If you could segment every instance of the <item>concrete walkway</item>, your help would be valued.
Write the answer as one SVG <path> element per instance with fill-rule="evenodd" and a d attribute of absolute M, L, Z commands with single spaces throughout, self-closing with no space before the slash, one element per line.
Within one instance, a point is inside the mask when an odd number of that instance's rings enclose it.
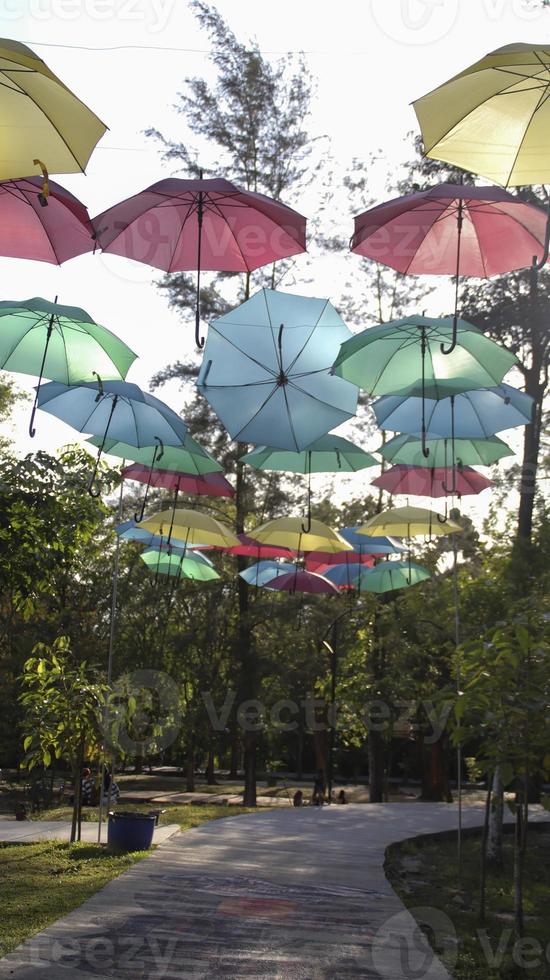
<path fill-rule="evenodd" d="M 345 980 L 351 978 L 398 980 L 448 980 L 449 976 L 385 878 L 383 867 L 385 849 L 390 843 L 421 834 L 455 828 L 457 807 L 444 804 L 401 804 L 355 805 L 270 811 L 213 821 L 186 833 L 175 835 L 80 907 L 28 941 L 0 963 L 0 977 L 21 980 L 176 980 L 187 978 L 227 980 Z M 464 809 L 464 826 L 480 825 L 483 819 L 483 806 L 473 805 Z M 435 932 L 443 925 L 440 912 L 430 908 L 422 916 Z"/>
<path fill-rule="evenodd" d="M 70 841 L 71 822 L 66 821 L 56 821 L 38 820 L 16 821 L 12 819 L 0 819 L 0 841 L 10 843 L 27 843 L 42 840 L 53 840 Z M 179 824 L 170 824 L 156 827 L 154 832 L 153 843 L 160 844 L 179 831 Z M 85 842 L 97 842 L 98 830 L 98 822 L 84 821 L 81 827 L 81 840 Z M 106 842 L 107 826 L 104 822 L 102 830 L 102 841 Z"/>

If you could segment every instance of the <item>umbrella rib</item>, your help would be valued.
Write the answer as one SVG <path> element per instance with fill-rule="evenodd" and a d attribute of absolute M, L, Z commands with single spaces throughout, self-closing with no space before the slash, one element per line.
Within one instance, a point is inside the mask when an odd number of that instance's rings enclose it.
<path fill-rule="evenodd" d="M 192 203 L 187 206 L 187 212 L 183 218 L 180 227 L 170 260 L 168 272 L 174 271 L 171 267 L 183 234 L 187 222 L 193 212 L 193 205 Z"/>
<path fill-rule="evenodd" d="M 288 367 L 288 374 L 290 372 L 305 349 L 305 348 L 311 339 L 317 328 L 320 320 L 328 306 L 329 300 L 327 299 L 319 313 L 316 320 L 311 329 L 311 331 L 304 343 L 302 347 Z"/>
<path fill-rule="evenodd" d="M 33 330 L 47 322 L 48 318 L 47 314 L 40 314 L 39 318 L 27 327 L 23 335 L 19 337 L 11 348 L 9 352 L 2 362 L 2 368 L 8 370 L 5 366 L 13 355 L 25 337 Z M 16 318 L 20 317 L 24 320 L 29 314 L 22 311 L 18 311 L 7 314 Z M 3 316 L 0 314 L 0 323 Z"/>
<path fill-rule="evenodd" d="M 262 363 L 249 352 L 241 348 L 235 341 L 219 331 L 212 325 L 210 329 L 241 354 L 248 358 L 252 362 L 273 376 L 274 380 L 277 376 L 277 372 L 268 366 Z M 255 382 L 249 382 L 246 386 L 258 384 L 272 383 L 270 379 L 265 379 Z M 205 387 L 243 387 L 238 385 L 208 385 Z"/>

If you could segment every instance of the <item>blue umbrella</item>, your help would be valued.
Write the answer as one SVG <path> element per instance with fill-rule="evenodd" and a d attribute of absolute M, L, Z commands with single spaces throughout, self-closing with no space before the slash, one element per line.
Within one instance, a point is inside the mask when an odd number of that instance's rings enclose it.
<path fill-rule="evenodd" d="M 171 551 L 172 554 L 183 555 L 194 560 L 198 560 L 206 564 L 212 565 L 211 560 L 194 548 L 186 547 L 183 540 L 172 538 L 169 546 L 167 546 L 167 538 L 152 533 L 140 527 L 132 520 L 116 525 L 115 530 L 119 537 L 125 540 L 132 540 L 144 545 L 146 549 L 162 550 Z"/>
<path fill-rule="evenodd" d="M 408 552 L 408 549 L 403 545 L 401 539 L 387 536 L 370 536 L 363 534 L 359 534 L 357 530 L 358 526 L 351 526 L 339 530 L 339 534 L 358 552 L 362 554 L 378 554 L 382 555 Z"/>
<path fill-rule="evenodd" d="M 279 562 L 267 560 L 263 560 L 239 572 L 239 575 L 250 585 L 258 587 L 264 587 L 266 582 L 270 582 L 278 577 L 295 571 L 295 566 L 291 563 Z"/>
<path fill-rule="evenodd" d="M 350 338 L 351 333 L 329 301 L 263 289 L 233 311 L 214 321 L 210 328 L 197 384 L 234 440 L 300 452 L 317 439 L 355 414 L 358 391 L 355 385 L 331 374 L 330 369 L 342 342 Z"/>
<path fill-rule="evenodd" d="M 102 440 L 88 487 L 91 496 L 99 496 L 99 490 L 92 491 L 98 465 L 107 437 L 141 448 L 152 445 L 157 441 L 170 446 L 178 446 L 185 441 L 187 426 L 183 420 L 161 400 L 143 391 L 135 384 L 122 381 L 102 381 L 98 378 L 98 383 L 86 382 L 70 385 L 54 382 L 43 385 L 38 394 L 38 407 L 68 423 L 81 432 L 101 436 Z"/>
<path fill-rule="evenodd" d="M 356 588 L 359 580 L 363 572 L 367 570 L 365 565 L 357 563 L 344 563 L 346 564 L 333 565 L 323 570 L 322 575 L 340 588 L 347 588 L 352 589 Z"/>
<path fill-rule="evenodd" d="M 428 438 L 452 436 L 453 428 L 455 437 L 475 439 L 486 438 L 506 429 L 521 425 L 529 424 L 532 418 L 533 400 L 529 395 L 507 384 L 501 384 L 492 388 L 473 390 L 437 400 L 425 399 L 425 418 Z M 379 427 L 383 429 L 420 436 L 422 427 L 422 398 L 396 395 L 386 395 L 374 402 L 373 407 Z"/>

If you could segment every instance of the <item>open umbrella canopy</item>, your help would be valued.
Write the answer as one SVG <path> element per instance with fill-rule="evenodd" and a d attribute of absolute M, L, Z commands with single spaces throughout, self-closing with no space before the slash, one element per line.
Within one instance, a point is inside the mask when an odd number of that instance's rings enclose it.
<path fill-rule="evenodd" d="M 84 381 L 93 382 L 96 374 L 103 379 L 123 380 L 137 356 L 128 346 L 106 328 L 96 323 L 88 313 L 81 308 L 52 303 L 38 296 L 25 301 L 0 301 L 0 367 L 5 370 L 40 376 L 68 385 Z"/>
<path fill-rule="evenodd" d="M 220 472 L 224 469 L 207 450 L 206 450 L 187 433 L 179 444 L 160 446 L 158 441 L 140 448 L 111 438 L 105 440 L 104 451 L 107 455 L 111 455 L 126 460 L 131 460 L 148 467 L 157 465 L 173 471 L 189 474 L 200 475 L 208 473 Z M 101 439 L 94 436 L 86 441 L 97 448 L 101 445 Z"/>
<path fill-rule="evenodd" d="M 546 215 L 543 209 L 526 202 L 498 187 L 477 187 L 461 184 L 440 184 L 430 188 L 400 197 L 371 208 L 355 218 L 355 230 L 351 245 L 352 251 L 389 266 L 404 274 L 458 275 L 484 278 L 529 266 L 534 255 L 542 255 L 545 237 Z"/>
<path fill-rule="evenodd" d="M 310 530 L 305 534 L 303 530 L 303 519 L 299 517 L 281 517 L 270 521 L 253 530 L 250 535 L 262 544 L 286 547 L 298 552 L 305 552 L 314 551 L 339 552 L 353 550 L 346 540 L 327 525 L 317 520 L 312 520 Z"/>
<path fill-rule="evenodd" d="M 463 465 L 481 465 L 488 466 L 505 457 L 515 454 L 497 435 L 486 439 L 454 439 L 454 460 L 453 456 L 453 444 L 451 439 L 436 438 L 427 440 L 426 445 L 429 450 L 429 457 L 425 458 L 422 451 L 422 441 L 414 435 L 400 434 L 379 447 L 377 451 L 388 461 L 416 466 L 447 468 L 454 464 Z"/>
<path fill-rule="evenodd" d="M 50 70 L 42 60 L 26 45 L 10 39 L 0 39 L 0 126 L 3 136 L 0 152 L 0 179 L 18 178 L 31 172 L 33 164 L 41 160 L 52 173 L 72 173 L 84 171 L 93 149 L 107 128 Z"/>
<path fill-rule="evenodd" d="M 122 470 L 122 478 L 148 484 L 152 487 L 178 491 L 192 495 L 201 495 L 221 497 L 233 497 L 236 491 L 221 473 L 205 474 L 201 476 L 176 472 L 171 470 L 151 468 L 142 464 L 133 463 Z"/>
<path fill-rule="evenodd" d="M 307 448 L 312 442 L 355 414 L 357 402 L 357 387 L 331 375 L 330 367 L 342 342 L 352 335 L 328 300 L 293 295 L 264 288 L 238 307 L 211 324 L 197 384 L 233 439 L 298 452 Z"/>
<path fill-rule="evenodd" d="M 295 569 L 291 572 L 281 576 L 276 577 L 264 583 L 264 587 L 276 591 L 285 591 L 291 594 L 298 593 L 323 594 L 338 594 L 338 590 L 335 585 L 322 575 L 304 570 Z"/>
<path fill-rule="evenodd" d="M 408 494 L 412 496 L 429 496 L 435 498 L 447 496 L 449 492 L 447 488 L 453 485 L 453 492 L 459 496 L 474 495 L 493 485 L 493 482 L 469 466 L 455 467 L 454 482 L 452 468 L 437 468 L 397 464 L 370 482 L 375 486 L 392 494 Z"/>
<path fill-rule="evenodd" d="M 250 272 L 268 263 L 304 251 L 306 219 L 291 208 L 262 194 L 244 190 L 225 179 L 194 179 L 166 178 L 113 206 L 93 219 L 97 240 L 103 250 L 143 262 L 167 272 L 197 269 L 197 258 L 199 254 L 201 269 L 233 272 Z M 197 248 L 201 238 L 200 254 Z"/>
<path fill-rule="evenodd" d="M 258 446 L 253 450 L 241 457 L 241 461 L 256 469 L 298 473 L 353 472 L 379 464 L 373 456 L 344 438 L 330 433 L 316 440 L 309 446 L 300 452 L 276 449 L 270 446 Z"/>
<path fill-rule="evenodd" d="M 393 533 L 405 537 L 443 535 L 462 531 L 464 529 L 457 522 L 449 519 L 445 520 L 436 512 L 420 507 L 405 506 L 391 509 L 378 514 L 371 518 L 359 530 L 359 534 L 364 530 L 368 534 L 373 530 L 387 534 Z"/>
<path fill-rule="evenodd" d="M 192 547 L 196 544 L 203 544 L 221 548 L 231 547 L 239 544 L 238 539 L 226 525 L 207 514 L 198 511 L 185 508 L 164 510 L 145 519 L 141 526 L 146 530 L 171 540 L 172 535 L 179 540 L 184 542 L 186 546 Z"/>
<path fill-rule="evenodd" d="M 374 564 L 374 555 L 368 553 L 365 549 L 334 553 L 320 551 L 308 552 L 305 558 L 305 567 L 311 571 L 320 571 L 324 574 L 324 568 L 340 565 L 350 565 L 359 564 L 367 566 Z"/>
<path fill-rule="evenodd" d="M 358 583 L 361 575 L 366 569 L 364 564 L 356 563 L 322 566 L 318 570 L 318 571 L 341 590 L 349 590 L 357 588 Z"/>
<path fill-rule="evenodd" d="M 453 318 L 436 319 L 419 316 L 411 316 L 385 324 L 370 327 L 343 343 L 333 368 L 334 373 L 358 385 L 372 395 L 397 394 L 405 395 L 418 388 L 424 376 L 423 395 L 437 399 L 473 389 L 491 387 L 500 383 L 507 371 L 518 362 L 515 356 L 488 338 L 478 329 L 462 319 L 457 320 L 457 346 L 448 354 L 443 353 L 441 346 L 449 343 L 453 336 Z"/>
<path fill-rule="evenodd" d="M 172 550 L 178 553 L 187 551 L 188 555 L 197 560 L 198 551 L 190 548 L 185 548 L 185 541 L 180 541 L 179 538 L 172 537 L 169 545 L 167 537 L 163 537 L 150 531 L 146 531 L 138 524 L 134 521 L 124 521 L 116 526 L 115 530 L 119 537 L 126 541 L 136 541 L 147 548 L 164 551 Z M 213 563 L 205 555 L 201 554 L 201 559 L 205 565 L 210 565 Z M 195 544 L 194 549 L 202 546 Z M 210 548 L 209 544 L 201 547 Z"/>
<path fill-rule="evenodd" d="M 198 561 L 191 557 L 174 554 L 169 554 L 165 552 L 148 551 L 141 554 L 140 557 L 145 563 L 151 572 L 186 579 L 203 582 L 215 580 L 220 578 L 219 574 L 208 564 Z"/>
<path fill-rule="evenodd" d="M 386 555 L 404 552 L 408 550 L 398 538 L 391 536 L 373 536 L 362 533 L 359 533 L 359 526 L 340 528 L 338 533 L 363 557 L 370 555 Z"/>
<path fill-rule="evenodd" d="M 228 554 L 239 555 L 259 559 L 273 559 L 278 557 L 290 559 L 296 557 L 296 551 L 290 548 L 276 545 L 266 545 L 245 534 L 239 533 L 237 536 L 239 543 L 235 546 L 224 549 Z"/>
<path fill-rule="evenodd" d="M 66 189 L 53 181 L 48 182 L 49 193 L 46 199 L 43 194 L 43 178 L 31 176 L 13 180 L 0 181 L 0 256 L 37 260 L 59 265 L 72 258 L 93 250 L 93 229 L 86 207 Z"/>
<path fill-rule="evenodd" d="M 357 586 L 361 591 L 383 593 L 409 587 L 432 577 L 426 569 L 419 565 L 413 563 L 393 561 L 384 561 L 377 564 L 375 568 L 364 570 L 357 581 Z"/>
<path fill-rule="evenodd" d="M 529 395 L 507 384 L 502 384 L 492 388 L 473 390 L 438 400 L 425 399 L 424 408 L 427 438 L 451 436 L 454 432 L 455 438 L 483 439 L 512 427 L 529 424 L 532 418 L 534 400 Z M 413 396 L 385 395 L 372 404 L 379 428 L 385 430 L 420 435 L 422 424 L 422 398 Z"/>
<path fill-rule="evenodd" d="M 278 577 L 295 571 L 294 564 L 287 562 L 279 562 L 271 560 L 262 560 L 238 573 L 249 585 L 259 587 L 264 587 L 266 583 L 271 582 Z"/>
<path fill-rule="evenodd" d="M 495 50 L 413 103 L 420 126 L 426 155 L 484 176 L 502 185 L 524 185 L 546 183 L 550 178 L 550 46 L 514 43 Z"/>
<path fill-rule="evenodd" d="M 154 443 L 157 436 L 164 444 L 177 446 L 185 440 L 187 429 L 185 422 L 161 400 L 141 390 L 137 385 L 122 381 L 108 381 L 97 383 L 80 383 L 69 386 L 58 382 L 50 382 L 42 387 L 38 395 L 38 407 L 73 426 L 78 431 L 100 435 L 103 441 L 109 436 L 113 439 L 126 442 L 137 447 L 148 446 Z"/>

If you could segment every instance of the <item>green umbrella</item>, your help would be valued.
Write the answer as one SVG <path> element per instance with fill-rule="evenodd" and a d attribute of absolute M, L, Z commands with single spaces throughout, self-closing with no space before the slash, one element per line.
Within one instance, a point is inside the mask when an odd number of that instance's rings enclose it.
<path fill-rule="evenodd" d="M 155 468 L 167 469 L 176 472 L 198 475 L 223 471 L 223 467 L 215 460 L 213 456 L 188 434 L 180 446 L 166 446 L 157 444 L 139 448 L 116 440 L 107 438 L 105 442 L 104 450 L 106 454 Z M 96 447 L 100 445 L 101 437 L 93 436 L 86 441 Z"/>
<path fill-rule="evenodd" d="M 221 578 L 214 568 L 198 559 L 177 555 L 154 549 L 149 549 L 139 556 L 149 568 L 156 573 L 174 577 L 183 578 L 204 582 Z"/>
<path fill-rule="evenodd" d="M 256 469 L 306 474 L 308 478 L 308 518 L 304 533 L 309 532 L 311 525 L 311 473 L 346 472 L 354 472 L 372 466 L 378 465 L 377 460 L 370 454 L 342 437 L 330 433 L 317 439 L 301 452 L 280 449 L 268 446 L 260 446 L 241 457 L 241 461 Z"/>
<path fill-rule="evenodd" d="M 39 380 L 29 428 L 30 434 L 34 435 L 33 425 L 41 382 L 44 378 L 70 385 L 76 382 L 93 382 L 98 375 L 104 380 L 123 380 L 137 355 L 114 334 L 94 321 L 83 309 L 54 303 L 38 297 L 23 301 L 0 301 L 0 369 L 39 376 Z"/>
<path fill-rule="evenodd" d="M 378 452 L 388 461 L 410 465 L 436 468 L 454 465 L 480 465 L 489 466 L 501 458 L 514 455 L 513 451 L 497 436 L 485 439 L 454 439 L 454 460 L 452 450 L 452 440 L 448 438 L 428 439 L 425 444 L 429 451 L 428 461 L 423 454 L 422 440 L 414 435 L 399 434 L 378 448 Z"/>
<path fill-rule="evenodd" d="M 374 567 L 363 571 L 357 581 L 356 587 L 363 591 L 382 593 L 412 586 L 430 578 L 430 573 L 422 566 L 411 563 L 392 561 L 383 561 Z"/>
<path fill-rule="evenodd" d="M 372 395 L 396 394 L 407 395 L 420 392 L 423 401 L 429 397 L 436 399 L 474 389 L 490 387 L 500 384 L 507 371 L 517 363 L 517 358 L 464 320 L 459 319 L 457 325 L 457 345 L 452 351 L 444 353 L 453 337 L 453 318 L 434 319 L 416 315 L 366 329 L 343 343 L 332 370 L 336 374 L 364 388 Z M 421 428 L 424 457 L 430 455 L 426 444 L 426 427 L 423 408 Z"/>

